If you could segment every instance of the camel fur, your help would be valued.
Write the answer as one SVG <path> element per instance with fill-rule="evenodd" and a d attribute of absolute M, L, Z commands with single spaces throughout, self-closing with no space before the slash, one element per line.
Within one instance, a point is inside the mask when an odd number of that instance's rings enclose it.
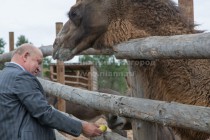
<path fill-rule="evenodd" d="M 117 44 L 131 39 L 152 36 L 167 36 L 185 34 L 191 34 L 200 33 L 202 32 L 194 29 L 195 25 L 187 21 L 179 7 L 171 0 L 77 0 L 76 4 L 71 8 L 68 14 L 69 20 L 64 26 L 62 30 L 55 39 L 54 46 L 53 59 L 66 60 L 72 59 L 76 55 L 85 50 L 92 47 L 97 49 L 110 48 Z M 154 61 L 153 65 L 136 66 L 131 64 L 129 68 L 131 72 L 138 73 L 138 75 L 132 78 L 131 86 L 134 93 L 138 89 L 136 83 L 142 83 L 143 87 L 144 98 L 154 99 L 158 100 L 179 102 L 179 103 L 203 106 L 210 106 L 210 61 L 206 59 L 198 59 L 194 60 L 186 59 L 175 60 L 169 59 L 167 60 L 150 60 Z M 208 138 L 210 134 L 179 128 L 173 128 L 183 140 L 204 140 Z M 129 60 L 129 62 L 136 61 L 146 61 L 144 60 Z"/>

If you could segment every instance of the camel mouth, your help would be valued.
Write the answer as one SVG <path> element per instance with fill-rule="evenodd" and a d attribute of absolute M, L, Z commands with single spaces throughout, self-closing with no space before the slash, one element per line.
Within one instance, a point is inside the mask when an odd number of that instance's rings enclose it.
<path fill-rule="evenodd" d="M 100 34 L 101 34 L 107 30 L 103 27 L 100 27 L 101 29 L 91 27 L 90 26 L 91 30 L 86 30 L 86 28 L 76 26 L 73 22 L 69 19 L 65 24 L 61 30 L 56 37 L 56 38 L 53 45 L 54 50 L 52 55 L 53 59 L 59 59 L 57 60 L 67 61 L 71 59 L 76 55 L 81 53 L 81 52 L 86 50 L 94 46 L 95 42 L 97 42 L 98 38 L 100 38 Z"/>
<path fill-rule="evenodd" d="M 64 39 L 62 38 L 64 37 L 59 37 L 59 36 L 57 37 L 56 38 L 53 44 L 53 53 L 52 55 L 53 59 L 61 60 L 62 61 L 66 61 L 71 60 L 76 54 L 76 50 L 78 50 L 74 47 L 68 47 L 73 45 L 65 45 L 69 43 L 65 43 Z"/>
<path fill-rule="evenodd" d="M 63 61 L 67 61 L 72 59 L 75 55 L 79 54 L 82 50 L 83 49 L 81 49 L 76 45 L 72 44 L 71 45 L 72 41 L 66 42 L 62 41 L 62 39 L 58 38 L 57 37 L 53 45 L 53 52 L 52 56 L 54 60 L 55 59 Z"/>
<path fill-rule="evenodd" d="M 60 40 L 61 40 L 60 38 L 56 38 L 56 39 L 53 45 L 53 52 L 52 56 L 54 60 L 55 59 L 63 61 L 67 61 L 72 59 L 77 53 L 77 48 L 75 47 L 68 47 L 72 45 L 66 45 L 65 42 L 61 42 Z"/>
<path fill-rule="evenodd" d="M 73 58 L 74 57 L 73 50 L 69 49 L 71 48 L 65 48 L 64 45 L 63 41 L 62 43 L 61 43 L 59 38 L 56 38 L 55 43 L 54 41 L 53 48 L 54 48 L 52 56 L 54 60 L 55 59 L 63 61 L 67 61 Z"/>
<path fill-rule="evenodd" d="M 126 123 L 120 122 L 122 123 L 117 123 L 113 124 L 110 126 L 108 127 L 111 129 L 118 130 L 122 130 L 124 128 L 125 124 Z"/>
<path fill-rule="evenodd" d="M 75 27 L 72 24 L 71 20 L 68 20 L 64 25 L 63 27 L 56 37 L 56 38 L 53 44 L 53 53 L 52 55 L 53 59 L 61 60 L 62 61 L 66 61 L 70 60 L 76 55 L 77 51 L 77 49 L 75 43 L 71 38 L 72 38 L 72 34 L 74 34 L 75 30 L 74 31 Z"/>
<path fill-rule="evenodd" d="M 73 51 L 71 51 L 67 48 L 57 48 L 59 49 L 54 49 L 52 57 L 54 58 L 52 59 L 56 59 L 62 61 L 66 61 L 71 60 L 74 56 L 75 55 L 71 52 Z"/>
<path fill-rule="evenodd" d="M 116 115 L 112 115 L 110 118 L 110 116 L 108 117 L 110 122 L 112 123 L 108 123 L 109 128 L 112 129 L 120 130 L 124 129 L 124 128 L 126 124 L 126 119 L 122 117 L 120 117 Z"/>

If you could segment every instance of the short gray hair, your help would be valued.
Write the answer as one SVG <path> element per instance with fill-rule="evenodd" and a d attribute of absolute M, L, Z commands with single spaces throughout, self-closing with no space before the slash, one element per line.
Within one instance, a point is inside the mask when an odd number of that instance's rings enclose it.
<path fill-rule="evenodd" d="M 26 43 L 24 44 L 23 44 L 19 47 L 12 53 L 12 57 L 16 54 L 22 55 L 26 50 L 29 50 L 31 53 L 31 50 L 34 50 L 31 48 L 36 47 L 31 44 L 27 43 Z M 30 46 L 31 49 L 29 49 Z"/>

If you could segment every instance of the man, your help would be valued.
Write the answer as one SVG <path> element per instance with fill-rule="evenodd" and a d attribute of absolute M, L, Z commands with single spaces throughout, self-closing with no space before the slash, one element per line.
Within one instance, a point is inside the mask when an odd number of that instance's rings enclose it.
<path fill-rule="evenodd" d="M 3 140 L 55 140 L 55 135 L 53 129 L 57 129 L 64 132 L 74 136 L 78 136 L 82 133 L 89 137 L 98 136 L 102 133 L 95 124 L 93 124 L 83 121 L 79 121 L 66 116 L 58 110 L 52 108 L 47 102 L 45 98 L 43 89 L 41 85 L 35 76 L 41 71 L 40 65 L 41 65 L 43 56 L 41 51 L 37 48 L 30 44 L 24 44 L 14 51 L 11 62 L 6 64 L 5 68 L 0 72 L 0 139 Z"/>

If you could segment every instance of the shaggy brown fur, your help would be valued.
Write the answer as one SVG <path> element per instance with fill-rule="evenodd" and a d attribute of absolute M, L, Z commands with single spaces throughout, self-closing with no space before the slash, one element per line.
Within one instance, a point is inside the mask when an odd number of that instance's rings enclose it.
<path fill-rule="evenodd" d="M 67 22 L 62 30 L 55 40 L 54 47 L 53 57 L 62 60 L 66 60 L 70 59 L 75 55 L 88 48 L 93 47 L 99 49 L 112 46 L 119 43 L 131 39 L 152 36 L 162 36 L 199 33 L 199 31 L 194 30 L 194 24 L 187 22 L 176 5 L 170 0 L 77 0 L 77 3 L 70 9 L 69 16 L 70 20 Z M 189 104 L 205 106 L 210 106 L 210 95 L 209 91 L 210 87 L 210 64 L 209 60 L 191 60 L 185 59 L 183 60 L 156 60 L 154 65 L 144 66 L 138 66 L 130 65 L 130 69 L 138 72 L 142 76 L 136 77 L 132 81 L 137 79 L 144 83 L 144 92 L 147 98 L 169 101 L 174 101 L 186 104 Z M 179 133 L 183 140 L 204 140 L 208 138 L 208 134 L 187 130 L 177 128 L 176 131 Z"/>

